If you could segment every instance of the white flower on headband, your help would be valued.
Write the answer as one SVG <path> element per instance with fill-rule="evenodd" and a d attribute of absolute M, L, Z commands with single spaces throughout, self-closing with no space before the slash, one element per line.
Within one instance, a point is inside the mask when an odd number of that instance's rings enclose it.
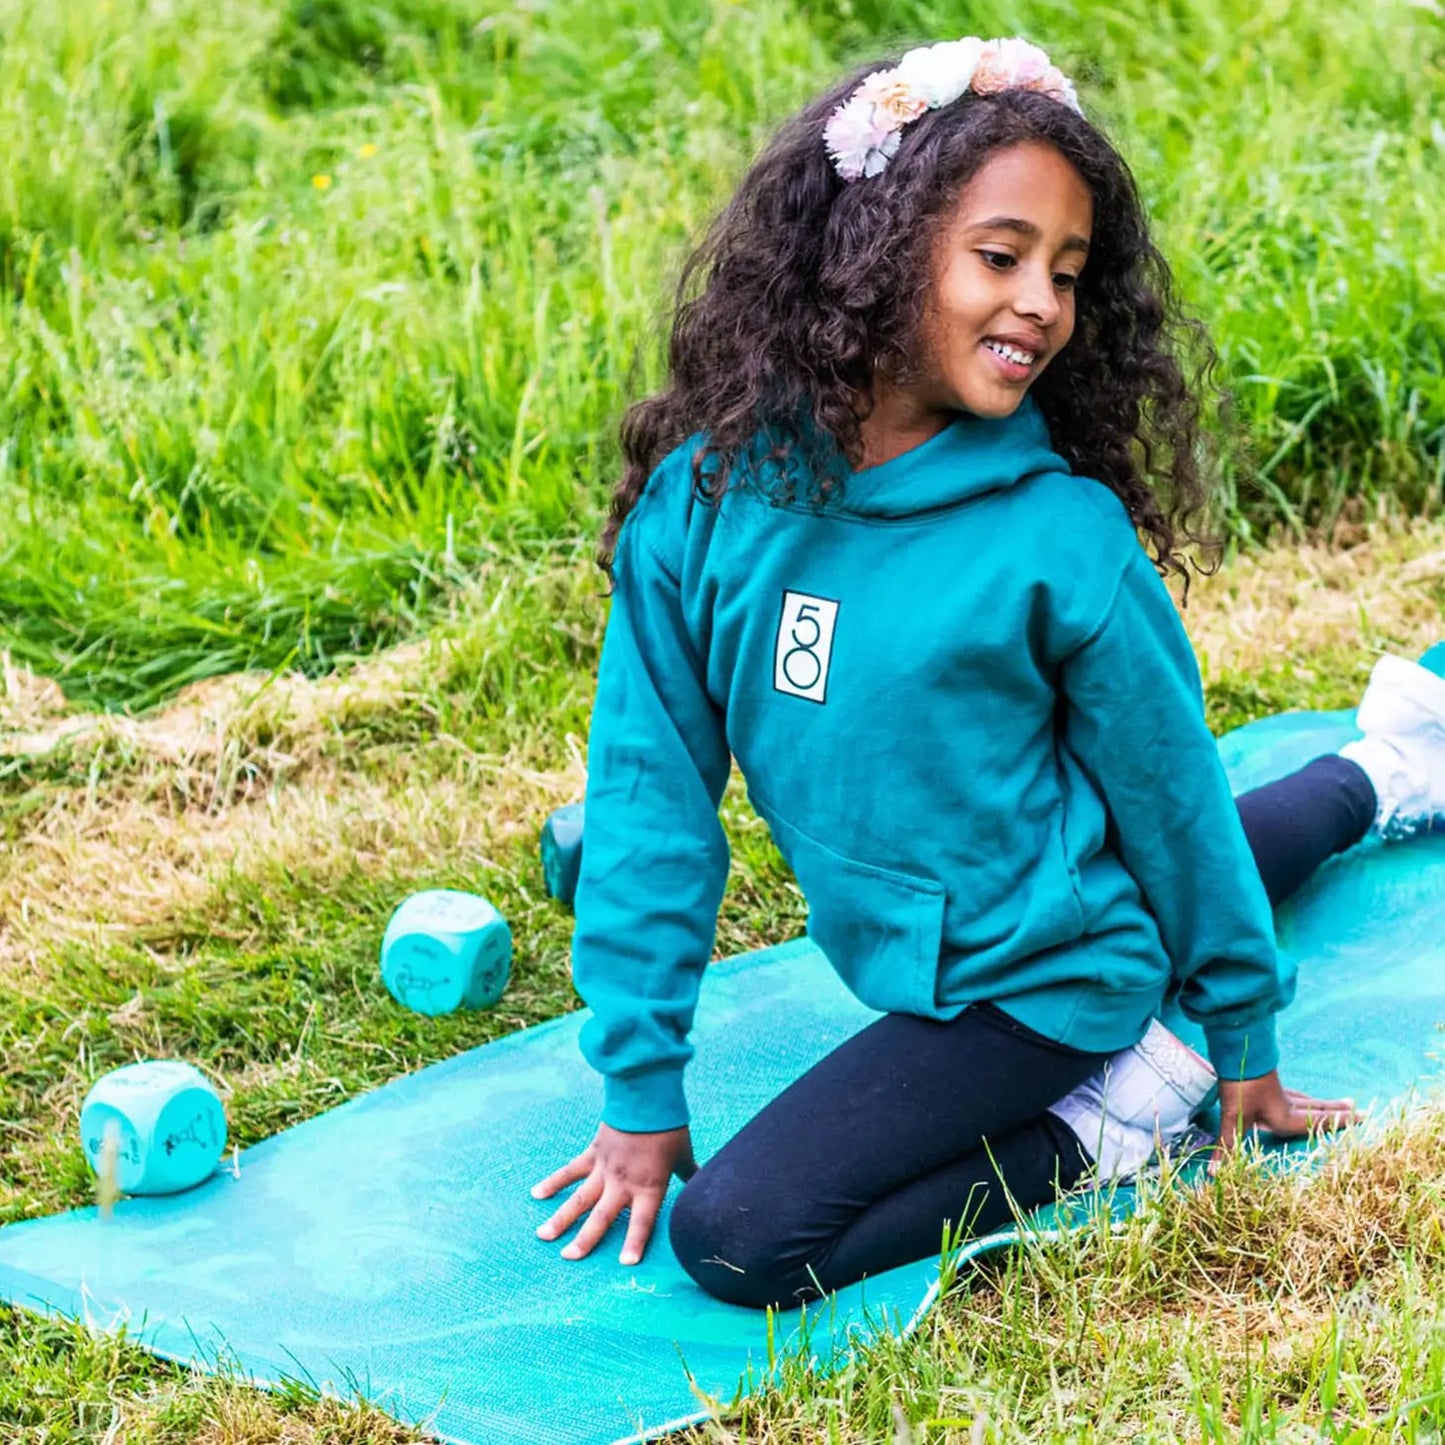
<path fill-rule="evenodd" d="M 847 182 L 879 174 L 900 147 L 902 127 L 928 110 L 951 104 L 970 89 L 977 94 L 994 94 L 1007 89 L 1022 88 L 1040 92 L 1082 114 L 1073 85 L 1039 48 L 1019 36 L 985 41 L 973 36 L 910 50 L 894 69 L 874 72 L 859 85 L 850 98 L 834 109 L 824 129 L 825 143 L 838 173 Z"/>

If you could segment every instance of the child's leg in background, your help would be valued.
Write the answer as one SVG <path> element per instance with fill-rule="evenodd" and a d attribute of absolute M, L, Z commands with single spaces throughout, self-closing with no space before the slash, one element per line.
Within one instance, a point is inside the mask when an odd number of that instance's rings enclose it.
<path fill-rule="evenodd" d="M 1077 1184 L 1090 1163 L 1068 1125 L 1044 1111 L 1100 1068 L 1107 1055 L 1080 1053 L 1043 1038 L 987 1004 L 944 1024 L 906 1015 L 887 1015 L 835 1050 L 757 1115 L 694 1176 L 674 1205 L 670 1236 L 680 1262 L 704 1289 L 736 1304 L 790 1306 L 830 1289 L 939 1252 L 945 1220 L 976 1237 L 1013 1219 L 999 1177 L 1025 1212 Z M 1237 799 L 1241 818 L 1271 901 L 1277 904 L 1298 888 L 1323 861 L 1361 840 L 1375 816 L 1375 791 L 1358 765 L 1332 755 Z"/>
<path fill-rule="evenodd" d="M 1244 829 L 1271 902 L 1277 905 L 1295 892 L 1325 860 L 1361 841 L 1374 821 L 1377 805 L 1375 791 L 1364 771 L 1355 762 L 1334 755 L 1319 757 L 1298 771 L 1236 798 Z"/>

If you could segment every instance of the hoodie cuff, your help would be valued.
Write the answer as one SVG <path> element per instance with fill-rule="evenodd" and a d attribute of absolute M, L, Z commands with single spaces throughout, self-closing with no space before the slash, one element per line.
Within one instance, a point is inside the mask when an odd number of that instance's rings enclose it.
<path fill-rule="evenodd" d="M 1210 1060 L 1221 1082 L 1233 1082 L 1260 1077 L 1276 1070 L 1279 1062 L 1279 1055 L 1275 1017 L 1272 1015 L 1242 1028 L 1206 1027 L 1205 1032 Z"/>
<path fill-rule="evenodd" d="M 639 1073 L 605 1077 L 602 1121 L 610 1127 L 624 1132 L 649 1133 L 684 1127 L 690 1122 L 683 1084 L 684 1065 L 667 1065 Z"/>

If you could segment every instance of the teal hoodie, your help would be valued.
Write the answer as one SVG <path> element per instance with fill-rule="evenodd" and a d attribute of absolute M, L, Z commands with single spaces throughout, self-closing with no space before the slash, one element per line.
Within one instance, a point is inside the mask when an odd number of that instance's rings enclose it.
<path fill-rule="evenodd" d="M 730 856 L 717 813 L 733 757 L 809 905 L 808 932 L 858 999 L 873 1009 L 947 1020 L 985 999 L 1045 1036 L 1087 1051 L 1113 1052 L 1137 1042 L 1168 995 L 1204 1029 L 1211 1061 L 1223 1078 L 1257 1077 L 1277 1067 L 1274 1015 L 1294 994 L 1293 970 L 1276 950 L 1271 911 L 1205 717 L 1198 665 L 1170 597 L 1117 496 L 1054 453 L 1038 406 L 1030 398 L 1008 419 L 959 416 L 936 437 L 882 465 L 857 472 L 825 507 L 779 503 L 773 477 L 760 467 L 714 506 L 693 497 L 695 439 L 663 460 L 621 530 L 590 738 L 586 826 L 572 951 L 575 985 L 590 1009 L 580 1047 L 605 1080 L 604 1122 L 623 1131 L 659 1131 L 689 1122 L 683 1080 L 698 989 L 711 952 Z"/>

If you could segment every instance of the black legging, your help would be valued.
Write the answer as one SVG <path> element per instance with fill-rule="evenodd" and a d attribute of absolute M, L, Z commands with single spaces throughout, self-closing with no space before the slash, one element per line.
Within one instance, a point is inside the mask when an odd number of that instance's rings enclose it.
<path fill-rule="evenodd" d="M 834 1050 L 757 1114 L 692 1177 L 671 1212 L 670 1239 L 678 1260 L 700 1286 L 726 1301 L 749 1306 L 792 1305 L 896 1266 L 940 1254 L 946 1228 L 967 1238 L 990 1232 L 1013 1218 L 1000 1179 L 1023 1211 L 1043 1204 L 1077 1183 L 1090 1163 L 1071 1128 L 1045 1110 L 1095 1072 L 1109 1055 L 1079 1051 L 1043 1037 L 990 1004 L 978 1004 L 943 1023 L 911 1015 L 885 1015 Z M 1362 839 L 1377 811 L 1373 787 L 1356 764 L 1332 755 L 1236 800 L 1246 833 L 1272 904 L 1290 896 L 1322 862 Z"/>

